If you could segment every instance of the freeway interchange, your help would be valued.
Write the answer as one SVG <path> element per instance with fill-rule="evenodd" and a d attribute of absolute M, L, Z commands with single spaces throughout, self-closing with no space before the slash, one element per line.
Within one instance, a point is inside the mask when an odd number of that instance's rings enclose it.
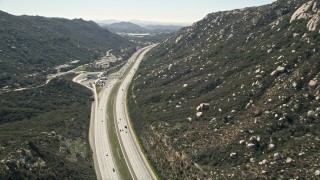
<path fill-rule="evenodd" d="M 93 91 L 95 100 L 92 106 L 92 111 L 89 135 L 90 139 L 90 144 L 93 152 L 95 169 L 98 179 L 157 179 L 149 164 L 141 150 L 128 116 L 126 100 L 127 91 L 131 81 L 138 67 L 146 52 L 155 46 L 151 45 L 141 49 L 132 55 L 132 56 L 128 61 L 119 71 L 104 78 L 105 79 L 104 86 L 98 95 L 95 84 L 100 80 L 95 78 L 90 84 L 82 79 L 87 79 L 85 74 L 81 74 L 72 80 L 89 88 Z M 102 75 L 99 72 L 95 75 Z"/>

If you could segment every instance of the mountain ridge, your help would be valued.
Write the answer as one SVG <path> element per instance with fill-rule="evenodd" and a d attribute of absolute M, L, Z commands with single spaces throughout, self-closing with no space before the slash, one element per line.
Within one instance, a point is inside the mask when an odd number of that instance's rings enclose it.
<path fill-rule="evenodd" d="M 56 72 L 54 67 L 68 62 L 74 60 L 80 60 L 80 65 L 96 59 L 104 54 L 108 49 L 118 49 L 125 48 L 133 44 L 129 42 L 121 37 L 101 28 L 101 27 L 92 21 L 85 21 L 81 19 L 70 20 L 58 18 L 49 18 L 38 16 L 14 16 L 1 11 L 0 14 L 0 37 L 2 40 L 0 43 L 0 56 L 1 60 L 0 73 L 0 87 L 10 86 L 11 88 L 22 87 L 38 84 L 46 80 L 46 75 Z"/>

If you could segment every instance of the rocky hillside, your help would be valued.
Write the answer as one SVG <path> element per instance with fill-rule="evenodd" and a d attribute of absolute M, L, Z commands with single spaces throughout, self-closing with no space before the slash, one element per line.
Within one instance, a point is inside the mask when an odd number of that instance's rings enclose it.
<path fill-rule="evenodd" d="M 42 83 L 47 75 L 56 71 L 54 67 L 76 60 L 80 60 L 77 64 L 83 64 L 89 62 L 98 58 L 109 49 L 119 49 L 131 44 L 126 40 L 121 37 L 101 28 L 99 25 L 91 21 L 85 21 L 81 19 L 70 20 L 57 18 L 48 18 L 36 16 L 14 16 L 4 12 L 0 11 L 0 88 L 7 86 L 11 88 L 25 87 L 31 85 Z"/>
<path fill-rule="evenodd" d="M 319 0 L 279 0 L 269 5 L 208 14 L 203 20 L 179 31 L 176 35 L 153 49 L 142 63 L 129 92 L 129 107 L 133 122 L 142 144 L 162 177 L 166 179 L 192 179 L 196 178 L 231 179 L 237 178 L 244 179 L 288 179 L 292 178 L 313 179 L 320 177 L 320 121 L 319 88 L 320 63 Z"/>

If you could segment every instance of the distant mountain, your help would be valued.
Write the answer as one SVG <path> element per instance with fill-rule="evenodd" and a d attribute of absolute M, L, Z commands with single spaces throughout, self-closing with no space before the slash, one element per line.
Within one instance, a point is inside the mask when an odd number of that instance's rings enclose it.
<path fill-rule="evenodd" d="M 95 22 L 101 26 L 102 26 L 115 23 L 121 22 L 121 20 L 107 19 L 109 20 L 94 20 Z"/>
<path fill-rule="evenodd" d="M 14 16 L 4 12 L 0 11 L 0 88 L 7 86 L 16 87 L 23 87 L 34 84 L 42 83 L 45 79 L 46 75 L 55 72 L 54 67 L 76 59 L 83 63 L 88 62 L 97 58 L 110 49 L 119 49 L 130 44 L 127 40 L 102 28 L 92 21 L 85 21 L 81 19 L 70 20 L 57 18 L 50 18 L 35 16 Z"/>
<path fill-rule="evenodd" d="M 175 32 L 181 29 L 182 27 L 183 29 L 183 26 L 169 25 L 149 25 L 145 26 L 145 28 L 151 31 L 156 32 L 165 32 L 163 31 L 170 32 Z"/>
<path fill-rule="evenodd" d="M 168 25 L 148 25 L 144 27 L 142 27 L 136 24 L 129 22 L 116 22 L 118 23 L 114 23 L 107 25 L 103 25 L 102 27 L 109 30 L 110 31 L 116 33 L 150 33 L 175 32 L 182 28 L 184 26 Z"/>
<path fill-rule="evenodd" d="M 125 22 L 130 22 L 138 25 L 142 27 L 145 27 L 149 25 L 163 25 L 167 26 L 167 25 L 171 26 L 169 25 L 176 26 L 188 26 L 192 24 L 190 23 L 174 23 L 164 22 L 150 21 L 134 20 L 126 20 Z M 109 19 L 107 20 L 95 20 L 95 22 L 102 26 L 105 25 L 121 22 L 123 22 L 122 20 Z"/>
<path fill-rule="evenodd" d="M 136 24 L 134 24 L 130 22 L 119 22 L 117 23 L 110 24 L 108 25 L 104 25 L 103 28 L 107 29 L 112 32 L 119 33 L 146 33 L 150 31 Z"/>
<path fill-rule="evenodd" d="M 153 21 L 149 21 L 133 20 L 128 20 L 128 22 L 131 22 L 139 25 L 143 27 L 150 25 L 167 25 L 182 26 L 188 26 L 192 24 L 190 23 L 191 24 L 187 23 L 175 23 L 163 22 Z"/>
<path fill-rule="evenodd" d="M 271 4 L 262 6 L 208 14 L 205 18 L 189 27 L 183 28 L 173 36 L 150 51 L 141 63 L 128 94 L 128 107 L 134 127 L 144 147 L 163 179 L 319 179 L 320 173 L 319 165 L 320 139 L 320 59 L 320 5 L 319 0 L 278 0 Z"/>

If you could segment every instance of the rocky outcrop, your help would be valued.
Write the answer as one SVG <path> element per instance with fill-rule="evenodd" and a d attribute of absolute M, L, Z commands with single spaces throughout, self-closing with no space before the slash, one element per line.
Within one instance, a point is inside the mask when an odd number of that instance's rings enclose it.
<path fill-rule="evenodd" d="M 311 87 L 315 87 L 317 85 L 317 81 L 313 80 L 312 79 L 309 83 L 310 88 Z"/>
<path fill-rule="evenodd" d="M 307 26 L 310 31 L 315 31 L 320 24 L 320 17 L 317 13 L 316 16 L 315 14 L 309 22 L 308 22 Z"/>
<path fill-rule="evenodd" d="M 211 104 L 207 103 L 201 103 L 196 109 L 198 110 L 196 111 L 207 110 L 209 109 L 209 105 Z"/>
<path fill-rule="evenodd" d="M 303 5 L 298 9 L 296 11 L 292 16 L 290 22 L 292 22 L 299 19 L 306 19 L 310 17 L 310 13 L 309 13 L 312 9 L 314 2 L 312 1 L 310 1 L 308 2 Z"/>
<path fill-rule="evenodd" d="M 272 72 L 271 75 L 274 76 L 280 73 L 283 73 L 285 71 L 285 67 L 279 66 L 278 65 L 277 69 Z"/>
<path fill-rule="evenodd" d="M 198 117 L 200 117 L 204 114 L 201 112 L 197 112 L 196 115 Z"/>
<path fill-rule="evenodd" d="M 318 27 L 320 24 L 320 15 L 319 4 L 320 4 L 319 0 L 313 0 L 304 4 L 299 8 L 298 8 L 292 16 L 290 22 L 291 23 L 295 21 L 295 20 L 304 19 L 310 19 L 307 25 L 308 30 L 311 31 L 315 31 Z"/>

